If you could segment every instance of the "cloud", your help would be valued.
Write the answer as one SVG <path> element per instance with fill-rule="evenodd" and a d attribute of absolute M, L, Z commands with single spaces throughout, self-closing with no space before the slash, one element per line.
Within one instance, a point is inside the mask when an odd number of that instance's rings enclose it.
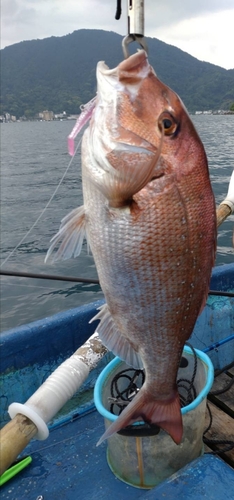
<path fill-rule="evenodd" d="M 126 1 L 122 0 L 122 16 L 120 21 L 114 20 L 116 5 L 115 0 L 86 0 L 82 1 L 72 0 L 2 0 L 2 12 L 3 32 L 6 28 L 9 36 L 11 30 L 11 36 L 13 40 L 17 38 L 17 32 L 22 36 L 23 29 L 29 28 L 29 31 L 25 32 L 25 38 L 31 32 L 29 24 L 36 29 L 35 37 L 39 37 L 52 34 L 66 34 L 69 30 L 73 31 L 80 28 L 95 28 L 112 29 L 125 35 L 127 23 Z M 218 12 L 233 7 L 233 0 L 224 0 L 221 2 L 217 0 L 186 0 L 177 0 L 175 9 L 175 0 L 145 0 L 145 11 L 146 25 L 151 29 L 158 27 L 169 26 L 181 21 L 202 15 L 206 13 Z M 6 20 L 8 25 L 4 25 Z"/>
<path fill-rule="evenodd" d="M 28 40 L 38 38 L 42 38 L 47 36 L 51 36 L 51 21 L 54 10 L 53 1 L 40 0 L 40 2 L 37 0 L 2 0 L 1 13 L 1 22 L 2 26 L 1 35 L 2 47 L 24 40 Z"/>
<path fill-rule="evenodd" d="M 227 10 L 233 8 L 233 0 L 223 0 L 221 3 L 220 0 L 177 0 L 175 3 L 175 0 L 156 0 L 158 1 L 151 0 L 149 1 L 145 0 L 146 10 L 146 23 L 151 27 L 159 27 L 170 26 L 186 20 L 205 15 Z"/>
<path fill-rule="evenodd" d="M 173 31 L 170 27 L 160 28 L 157 32 L 158 38 L 170 44 L 178 47 L 201 60 L 207 61 L 220 66 L 228 68 L 234 68 L 234 56 L 232 48 L 234 45 L 234 32 L 233 27 L 234 9 L 222 12 L 218 12 L 200 17 L 192 18 L 188 20 L 181 21 L 174 25 Z M 150 35 L 155 37 L 155 34 Z"/>
<path fill-rule="evenodd" d="M 177 46 L 201 59 L 209 60 L 222 66 L 234 67 L 234 63 L 230 62 L 232 56 L 230 52 L 224 50 L 225 43 L 224 38 L 226 37 L 228 46 L 233 48 L 233 26 L 229 27 L 230 19 L 234 17 L 233 0 L 195 0 L 145 0 L 145 35 L 158 38 Z M 24 40 L 54 36 L 61 36 L 82 28 L 103 29 L 126 35 L 127 31 L 127 17 L 126 0 L 122 0 L 122 15 L 120 21 L 115 21 L 116 0 L 2 0 L 1 14 L 2 32 L 2 47 Z"/>

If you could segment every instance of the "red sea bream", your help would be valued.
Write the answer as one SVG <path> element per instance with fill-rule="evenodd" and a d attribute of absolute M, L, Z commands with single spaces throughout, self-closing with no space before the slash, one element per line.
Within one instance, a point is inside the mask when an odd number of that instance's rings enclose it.
<path fill-rule="evenodd" d="M 216 218 L 214 198 L 210 183 L 206 155 L 202 143 L 179 97 L 158 79 L 148 61 L 146 53 L 142 50 L 119 64 L 117 68 L 110 71 L 102 61 L 97 64 L 97 101 L 89 126 L 84 132 L 82 144 L 82 176 L 84 205 L 63 219 L 59 233 L 54 237 L 49 254 L 61 242 L 56 258 L 67 258 L 78 255 L 85 235 L 92 251 L 106 303 L 95 318 L 101 319 L 97 330 L 103 343 L 117 355 L 134 367 L 144 366 L 146 377 L 144 385 L 134 399 L 108 429 L 100 441 L 140 418 L 158 425 L 170 434 L 176 443 L 181 442 L 183 430 L 179 398 L 176 385 L 176 377 L 184 343 L 191 335 L 197 318 L 205 303 L 215 254 L 216 238 Z"/>

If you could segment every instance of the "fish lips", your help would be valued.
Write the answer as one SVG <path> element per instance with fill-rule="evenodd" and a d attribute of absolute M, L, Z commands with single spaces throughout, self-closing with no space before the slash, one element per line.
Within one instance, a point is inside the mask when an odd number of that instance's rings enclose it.
<path fill-rule="evenodd" d="M 113 91 L 120 91 L 128 93 L 133 100 L 136 95 L 141 83 L 151 72 L 155 73 L 149 64 L 146 52 L 143 50 L 139 51 L 120 63 L 116 68 L 110 70 L 103 60 L 98 62 L 96 71 L 98 94 L 99 98 L 107 102 L 111 102 L 113 99 Z"/>

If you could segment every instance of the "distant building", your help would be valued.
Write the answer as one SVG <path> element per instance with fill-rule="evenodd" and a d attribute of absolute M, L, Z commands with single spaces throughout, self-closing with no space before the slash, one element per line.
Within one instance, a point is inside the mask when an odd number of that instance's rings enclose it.
<path fill-rule="evenodd" d="M 73 114 L 69 116 L 66 118 L 69 120 L 77 120 L 79 116 L 78 114 Z"/>
<path fill-rule="evenodd" d="M 50 121 L 54 119 L 54 115 L 53 111 L 44 110 L 42 113 L 39 113 L 39 118 L 46 121 Z"/>
<path fill-rule="evenodd" d="M 58 114 L 54 114 L 54 119 L 58 119 L 57 120 L 66 118 L 66 113 L 64 116 L 64 113 L 56 113 Z"/>

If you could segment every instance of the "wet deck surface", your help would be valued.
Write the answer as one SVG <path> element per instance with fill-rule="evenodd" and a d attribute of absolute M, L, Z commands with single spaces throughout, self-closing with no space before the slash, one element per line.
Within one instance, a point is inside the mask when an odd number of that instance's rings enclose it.
<path fill-rule="evenodd" d="M 219 450 L 223 450 L 228 447 L 228 443 L 225 444 L 225 441 L 231 441 L 234 442 L 234 367 L 220 374 L 215 378 L 211 393 L 208 398 L 208 402 L 212 416 L 212 421 L 210 430 L 207 432 L 206 437 L 210 439 L 209 448 L 207 446 L 206 451 Z M 219 454 L 233 469 L 234 467 L 234 447 L 229 451 Z M 206 425 L 208 426 L 210 419 L 207 411 L 206 420 Z M 224 441 L 224 442 L 218 445 L 214 441 Z M 222 392 L 219 394 L 214 394 L 218 392 Z M 227 388 L 225 392 L 222 391 Z"/>
<path fill-rule="evenodd" d="M 104 429 L 103 419 L 95 410 L 65 425 L 58 427 L 50 432 L 49 438 L 45 442 L 33 441 L 25 451 L 32 456 L 32 463 L 17 476 L 2 487 L 0 493 L 2 500 L 35 500 L 40 496 L 45 500 L 99 499 L 111 499 L 112 495 L 121 500 L 142 500 L 171 500 L 177 498 L 181 500 L 197 500 L 201 499 L 216 500 L 234 500 L 234 449 L 222 454 L 222 458 L 208 453 L 191 463 L 153 490 L 142 490 L 129 486 L 116 478 L 109 469 L 106 459 L 106 445 L 104 444 L 97 448 L 96 444 Z M 211 440 L 229 440 L 234 439 L 234 384 L 228 391 L 216 396 L 209 395 L 210 404 L 213 420 L 212 425 L 207 435 Z M 216 377 L 212 392 L 220 390 L 234 378 L 234 369 Z M 212 449 L 217 448 L 214 442 Z M 207 451 L 212 452 L 210 447 Z"/>

